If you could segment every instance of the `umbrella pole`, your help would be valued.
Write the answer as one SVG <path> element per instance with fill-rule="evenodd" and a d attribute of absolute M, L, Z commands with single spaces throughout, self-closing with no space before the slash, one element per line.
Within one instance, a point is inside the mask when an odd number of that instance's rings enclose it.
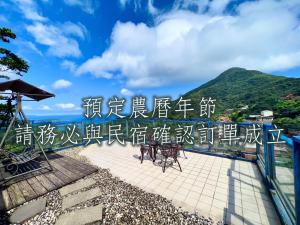
<path fill-rule="evenodd" d="M 16 113 L 15 111 L 14 115 L 13 118 L 12 118 L 8 127 L 1 141 L 0 145 L 0 149 L 2 149 L 4 142 L 7 137 L 8 134 L 11 129 L 11 128 L 15 121 L 17 116 L 20 111 L 21 107 L 21 99 L 19 95 L 17 95 Z"/>
<path fill-rule="evenodd" d="M 27 124 L 29 124 L 28 120 L 23 110 L 22 109 L 22 105 L 21 96 L 19 95 L 18 94 L 19 98 L 19 100 L 17 96 L 17 104 L 19 109 L 19 113 L 23 121 Z M 38 146 L 43 154 L 50 168 L 50 170 L 53 170 L 52 165 L 51 165 L 47 156 L 42 146 L 39 142 L 38 140 L 37 142 L 36 142 Z M 37 139 L 34 133 L 32 133 L 32 134 L 36 141 Z"/>

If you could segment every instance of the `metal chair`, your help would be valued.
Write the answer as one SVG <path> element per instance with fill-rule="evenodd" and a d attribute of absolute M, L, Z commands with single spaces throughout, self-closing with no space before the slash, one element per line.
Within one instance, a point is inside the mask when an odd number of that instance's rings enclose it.
<path fill-rule="evenodd" d="M 179 150 L 180 151 L 182 151 L 185 159 L 187 159 L 186 154 L 185 156 L 184 142 L 179 142 L 181 143 L 177 143 Z"/>
<path fill-rule="evenodd" d="M 173 158 L 174 162 L 178 164 L 179 167 L 181 172 L 182 172 L 182 170 L 179 162 L 177 158 L 178 154 L 178 153 L 180 150 L 180 148 L 178 144 L 173 144 L 169 143 L 171 144 L 165 144 L 161 145 L 160 150 L 161 154 L 164 158 L 164 163 L 162 169 L 164 173 L 165 171 L 167 160 L 169 158 Z"/>
<path fill-rule="evenodd" d="M 141 154 L 140 160 L 141 158 L 141 163 L 143 163 L 144 157 L 144 155 L 145 153 L 150 155 L 150 157 L 153 161 L 152 150 L 152 149 L 150 145 L 148 144 L 142 144 L 140 148 Z"/>

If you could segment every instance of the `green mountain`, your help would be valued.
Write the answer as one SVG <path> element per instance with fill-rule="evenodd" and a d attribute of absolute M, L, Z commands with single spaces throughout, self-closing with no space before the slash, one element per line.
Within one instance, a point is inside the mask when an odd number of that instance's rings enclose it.
<path fill-rule="evenodd" d="M 182 98 L 187 98 L 191 99 L 195 110 L 193 113 L 190 113 L 190 117 L 199 117 L 199 103 L 202 97 L 211 97 L 216 100 L 216 114 L 222 114 L 232 108 L 236 118 L 245 118 L 250 114 L 260 114 L 260 111 L 265 110 L 273 110 L 277 118 L 282 118 L 282 117 L 294 119 L 298 116 L 300 117 L 300 96 L 300 83 L 300 78 L 289 78 L 282 76 L 277 76 L 260 72 L 255 70 L 248 70 L 241 68 L 230 68 L 222 73 L 216 78 L 185 94 Z M 248 109 L 241 112 L 240 108 L 247 105 L 248 105 Z M 292 99 L 285 99 L 287 95 L 292 96 Z"/>
<path fill-rule="evenodd" d="M 275 104 L 284 97 L 291 93 L 296 96 L 300 96 L 300 78 L 289 78 L 281 76 L 276 76 L 253 70 L 248 70 L 241 68 L 232 68 L 223 72 L 216 78 L 185 94 L 184 97 L 199 101 L 203 97 L 211 97 L 216 99 L 217 103 L 216 110 L 221 113 L 228 109 L 235 109 L 242 106 L 247 105 L 251 108 L 252 113 L 259 113 L 261 110 L 272 109 Z"/>

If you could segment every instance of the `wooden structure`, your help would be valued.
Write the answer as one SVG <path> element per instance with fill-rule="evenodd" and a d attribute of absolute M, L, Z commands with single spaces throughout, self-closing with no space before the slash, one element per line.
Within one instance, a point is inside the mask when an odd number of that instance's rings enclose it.
<path fill-rule="evenodd" d="M 11 184 L 8 183 L 4 186 L 2 186 L 0 194 L 0 210 L 8 210 L 14 208 L 19 205 L 43 195 L 49 192 L 57 189 L 80 179 L 84 177 L 97 171 L 97 168 L 74 159 L 70 157 L 64 156 L 60 154 L 55 153 L 47 154 L 47 155 L 52 166 L 53 170 L 44 172 L 36 171 L 26 176 L 24 180 L 24 176 L 22 179 Z M 0 172 L 1 177 L 1 171 Z"/>
<path fill-rule="evenodd" d="M 12 116 L 13 115 L 7 123 L 9 124 L 4 134 L 0 143 L 0 152 L 2 155 L 1 164 L 0 166 L 6 170 L 6 176 L 2 175 L 1 183 L 6 182 L 11 179 L 18 177 L 23 176 L 29 173 L 43 169 L 52 169 L 47 157 L 41 144 L 37 140 L 36 145 L 24 147 L 24 151 L 18 155 L 12 153 L 7 149 L 5 149 L 5 142 L 7 139 L 9 133 L 12 129 L 14 125 L 17 121 L 28 125 L 29 123 L 23 111 L 22 106 L 22 97 L 25 96 L 31 98 L 31 100 L 38 101 L 51 97 L 55 95 L 50 93 L 18 79 L 19 80 L 14 80 L 0 83 L 0 91 L 11 91 L 11 93 L 5 92 L 1 94 L 9 94 L 11 97 L 8 99 L 11 107 L 11 101 L 14 100 L 16 101 L 15 112 L 11 112 Z M 43 161 L 37 159 L 43 157 Z M 31 135 L 36 139 L 34 134 Z"/>

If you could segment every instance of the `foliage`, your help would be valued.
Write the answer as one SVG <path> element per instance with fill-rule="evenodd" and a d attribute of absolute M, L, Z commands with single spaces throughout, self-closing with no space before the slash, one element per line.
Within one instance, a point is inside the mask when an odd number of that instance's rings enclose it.
<path fill-rule="evenodd" d="M 275 116 L 280 117 L 286 117 L 295 118 L 300 115 L 300 99 L 298 96 L 298 98 L 287 100 L 282 100 L 280 101 L 274 106 Z"/>
<path fill-rule="evenodd" d="M 4 42 L 5 42 L 9 43 L 10 41 L 10 39 L 15 39 L 16 37 L 16 35 L 8 28 L 0 28 L 0 39 Z"/>
<path fill-rule="evenodd" d="M 248 105 L 251 113 L 260 113 L 261 110 L 272 109 L 275 104 L 283 97 L 289 94 L 300 95 L 300 78 L 288 78 L 280 76 L 275 76 L 252 70 L 248 70 L 240 68 L 232 68 L 227 70 L 214 79 L 187 93 L 184 97 L 194 99 L 199 102 L 202 97 L 211 97 L 217 100 L 216 110 L 222 113 L 227 109 L 236 109 L 243 105 Z"/>
<path fill-rule="evenodd" d="M 4 78 L 9 79 L 9 77 L 1 73 L 6 72 L 12 72 L 21 76 L 22 76 L 22 73 L 26 73 L 27 72 L 29 67 L 26 61 L 19 57 L 8 49 L 0 47 L 0 74 L 0 78 Z M 5 104 L 0 104 L 0 126 L 2 126 L 9 121 L 10 121 L 11 114 L 6 112 L 10 111 L 9 107 Z M 7 28 L 1 28 L 0 26 L 0 40 L 4 42 L 5 43 L 10 43 L 10 40 L 16 38 L 16 36 L 12 31 L 11 29 Z M 4 100 L 5 98 L 6 97 L 0 96 L 0 100 Z"/>
<path fill-rule="evenodd" d="M 275 124 L 279 127 L 286 130 L 300 130 L 300 116 L 299 116 L 295 118 L 284 117 L 275 119 L 274 121 L 274 125 Z"/>
<path fill-rule="evenodd" d="M 248 118 L 249 114 L 248 114 L 243 111 L 244 112 L 237 111 L 232 113 L 229 115 L 229 117 L 230 119 L 235 122 L 241 122 Z"/>
<path fill-rule="evenodd" d="M 286 130 L 290 129 L 293 130 L 300 130 L 300 96 L 296 98 L 287 100 L 284 99 L 280 101 L 274 106 L 274 110 L 275 118 L 274 122 L 277 126 Z"/>
<path fill-rule="evenodd" d="M 300 78 L 289 78 L 281 76 L 276 76 L 253 70 L 248 70 L 241 68 L 231 68 L 222 73 L 214 79 L 187 93 L 182 97 L 185 99 L 191 99 L 194 111 L 188 113 L 190 118 L 199 118 L 199 103 L 202 97 L 211 97 L 216 100 L 216 114 L 212 119 L 217 119 L 219 114 L 220 115 L 224 114 L 228 109 L 232 109 L 233 111 L 229 116 L 233 120 L 239 122 L 246 118 L 251 114 L 259 114 L 263 110 L 274 110 L 276 118 L 284 117 L 291 118 L 296 118 L 300 110 L 299 101 L 296 102 L 282 101 L 283 97 L 291 94 L 294 96 L 300 96 Z M 178 116 L 179 113 L 171 112 L 172 118 L 182 118 L 182 115 Z M 250 108 L 246 110 L 241 110 L 240 108 L 246 105 Z M 172 107 L 174 107 L 178 99 L 173 103 Z"/>
<path fill-rule="evenodd" d="M 12 71 L 13 72 L 21 76 L 22 76 L 22 73 L 26 73 L 27 72 L 29 67 L 26 61 L 19 57 L 15 54 L 9 50 L 4 48 L 0 47 L 0 72 Z M 6 28 L 0 28 L 0 39 L 4 42 L 9 43 L 11 38 L 15 40 L 16 36 L 10 29 Z M 9 78 L 5 75 L 0 75 L 0 77 L 5 78 Z"/>

